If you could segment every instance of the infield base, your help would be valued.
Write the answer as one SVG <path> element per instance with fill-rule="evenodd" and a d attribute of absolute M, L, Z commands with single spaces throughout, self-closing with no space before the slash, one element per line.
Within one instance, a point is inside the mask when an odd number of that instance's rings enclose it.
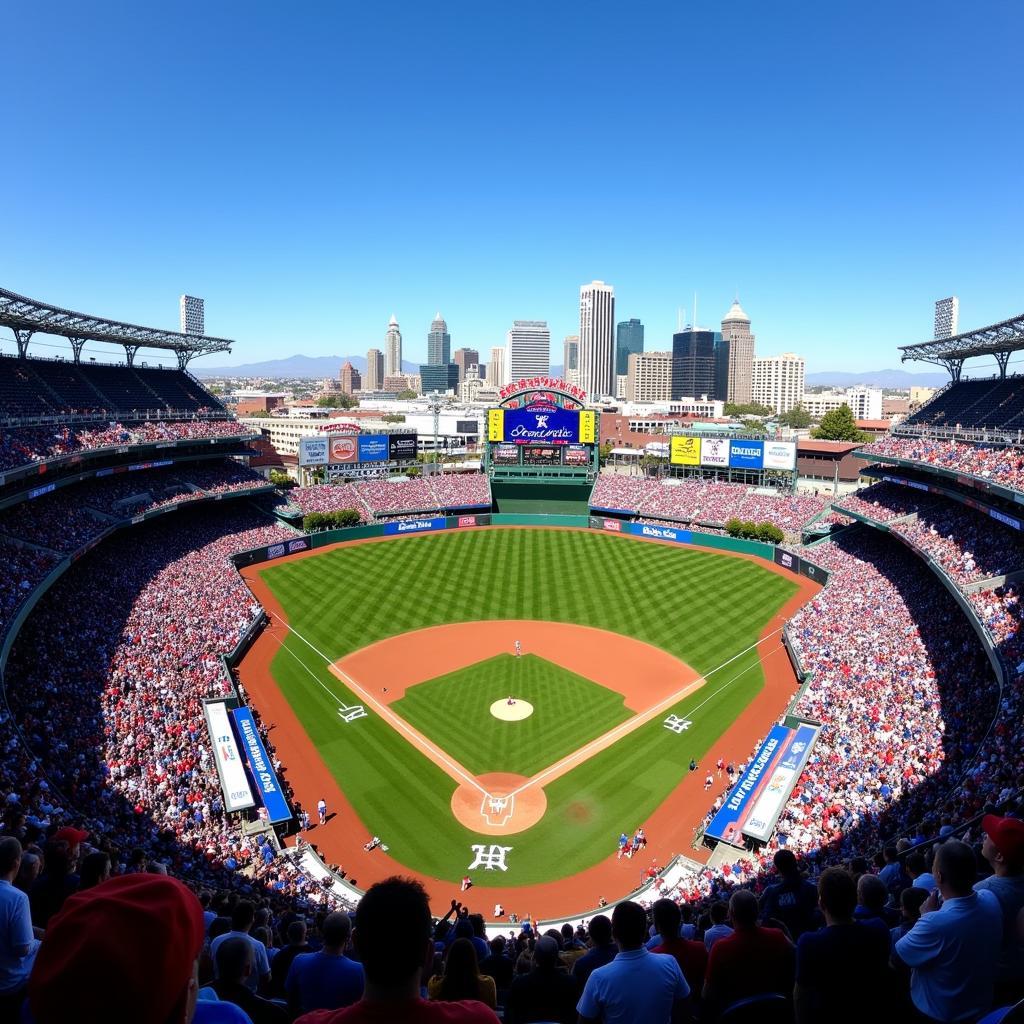
<path fill-rule="evenodd" d="M 525 777 L 511 773 L 489 773 L 477 777 L 477 782 L 486 792 L 466 783 L 460 784 L 452 795 L 451 807 L 454 817 L 467 829 L 485 835 L 508 835 L 524 831 L 540 821 L 547 809 L 547 799 L 540 785 L 533 785 L 519 793 L 514 792 L 528 781 Z"/>
<path fill-rule="evenodd" d="M 511 704 L 506 698 L 493 702 L 489 709 L 492 716 L 500 720 L 514 722 L 523 720 L 531 716 L 534 710 L 532 703 L 516 698 Z"/>

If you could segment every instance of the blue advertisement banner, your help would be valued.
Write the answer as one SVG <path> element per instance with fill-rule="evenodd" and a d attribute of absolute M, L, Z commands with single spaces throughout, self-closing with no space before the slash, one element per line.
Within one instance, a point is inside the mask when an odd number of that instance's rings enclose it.
<path fill-rule="evenodd" d="M 574 444 L 579 442 L 579 431 L 580 415 L 579 411 L 544 407 L 530 407 L 521 409 L 508 409 L 504 411 L 504 434 L 503 441 L 519 444 L 541 443 L 548 444 Z"/>
<path fill-rule="evenodd" d="M 818 733 L 818 728 L 808 724 L 801 724 L 796 730 L 783 752 L 779 767 L 789 768 L 797 772 L 801 771 L 809 755 Z"/>
<path fill-rule="evenodd" d="M 793 731 L 783 726 L 776 725 L 772 728 L 758 752 L 729 794 L 725 802 L 705 830 L 706 837 L 743 847 L 742 828 L 748 807 L 762 778 L 768 771 Z"/>
<path fill-rule="evenodd" d="M 447 521 L 445 517 L 426 517 L 414 519 L 391 521 L 383 524 L 383 531 L 385 536 L 399 535 L 411 533 L 445 529 Z"/>
<path fill-rule="evenodd" d="M 763 468 L 764 442 L 759 440 L 730 440 L 729 463 L 730 468 L 759 469 Z"/>
<path fill-rule="evenodd" d="M 389 460 L 389 440 L 388 435 L 358 435 L 358 459 L 360 463 L 369 462 L 385 462 Z"/>
<path fill-rule="evenodd" d="M 628 523 L 625 532 L 638 536 L 673 541 L 679 543 L 692 543 L 692 531 L 678 528 L 642 523 Z"/>
<path fill-rule="evenodd" d="M 249 707 L 241 706 L 231 711 L 238 737 L 240 747 L 247 760 L 251 775 L 263 804 L 267 809 L 269 821 L 274 824 L 291 820 L 292 814 L 281 789 L 279 781 L 258 731 Z"/>

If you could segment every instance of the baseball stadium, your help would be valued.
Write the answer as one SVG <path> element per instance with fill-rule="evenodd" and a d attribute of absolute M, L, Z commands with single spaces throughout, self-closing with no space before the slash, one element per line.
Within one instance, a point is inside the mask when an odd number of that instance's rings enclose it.
<path fill-rule="evenodd" d="M 420 474 L 417 435 L 401 425 L 303 439 L 298 465 L 332 481 L 284 489 L 256 469 L 263 439 L 188 371 L 192 359 L 232 349 L 227 339 L 168 332 L 79 313 L 0 289 L 0 326 L 12 333 L 17 352 L 0 356 L 0 667 L 3 689 L 0 833 L 45 850 L 46 877 L 72 873 L 81 846 L 125 874 L 155 864 L 203 895 L 214 917 L 243 896 L 273 917 L 354 909 L 369 887 L 396 874 L 422 880 L 437 918 L 464 901 L 490 936 L 521 926 L 575 928 L 616 903 L 673 900 L 700 913 L 742 889 L 760 893 L 777 880 L 780 850 L 795 854 L 814 878 L 833 864 L 908 864 L 951 836 L 979 843 L 982 821 L 1009 820 L 1020 807 L 1024 732 L 1021 631 L 1024 380 L 1005 373 L 1008 354 L 1024 349 L 1024 318 L 902 349 L 902 357 L 945 365 L 952 380 L 893 431 L 861 446 L 862 488 L 844 495 L 799 489 L 796 444 L 768 434 L 709 435 L 697 425 L 667 437 L 660 472 L 621 472 L 601 460 L 600 416 L 577 386 L 546 376 L 512 382 L 486 412 L 479 470 Z M 995 378 L 962 377 L 964 361 L 995 354 L 1002 372 Z M 140 346 L 176 355 L 178 369 L 149 368 L 134 359 Z M 68 340 L 68 358 L 44 358 L 31 348 L 39 335 Z M 80 360 L 84 342 L 125 353 L 123 363 Z M 312 518 L 344 514 L 351 525 L 311 529 Z"/>

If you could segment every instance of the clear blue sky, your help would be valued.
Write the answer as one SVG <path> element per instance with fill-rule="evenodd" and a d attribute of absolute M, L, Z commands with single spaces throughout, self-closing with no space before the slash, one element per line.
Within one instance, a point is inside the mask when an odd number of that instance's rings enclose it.
<path fill-rule="evenodd" d="M 642 318 L 649 349 L 667 348 L 680 305 L 690 311 L 696 290 L 702 323 L 718 322 L 738 288 L 763 354 L 797 350 L 813 369 L 865 370 L 897 365 L 896 345 L 930 338 L 933 300 L 958 293 L 962 328 L 989 323 L 1024 310 L 1024 142 L 1019 52 L 1024 10 L 1020 2 L 641 2 L 395 3 L 96 3 L 16 1 L 5 10 L 0 78 L 5 137 L 0 165 L 0 285 L 87 312 L 175 329 L 179 292 L 205 297 L 208 332 L 237 339 L 233 363 L 293 354 L 360 354 L 382 342 L 389 315 L 399 317 L 407 359 L 425 359 L 427 329 L 437 308 L 447 317 L 454 344 L 490 350 L 515 318 L 548 319 L 557 363 L 562 335 L 576 331 L 579 285 L 597 277 L 615 285 L 617 319 Z M 0 351 L 13 351 L 8 331 L 0 331 Z"/>

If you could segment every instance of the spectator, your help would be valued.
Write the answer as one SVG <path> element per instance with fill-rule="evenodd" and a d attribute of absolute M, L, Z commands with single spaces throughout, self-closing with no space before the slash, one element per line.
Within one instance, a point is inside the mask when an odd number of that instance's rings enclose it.
<path fill-rule="evenodd" d="M 22 997 L 39 945 L 33 930 L 28 898 L 25 893 L 16 888 L 12 884 L 20 869 L 22 850 L 20 842 L 14 837 L 2 837 L 0 841 L 0 1011 L 13 1012 Z"/>
<path fill-rule="evenodd" d="M 701 991 L 708 961 L 708 950 L 703 942 L 683 938 L 680 933 L 681 915 L 678 905 L 672 899 L 662 898 L 655 902 L 653 907 L 654 925 L 664 941 L 652 950 L 653 953 L 673 956 L 678 964 L 695 1000 Z M 724 909 L 724 904 L 718 901 L 717 905 Z"/>
<path fill-rule="evenodd" d="M 890 1004 L 888 969 L 889 939 L 888 932 L 871 924 L 863 926 L 854 921 L 858 888 L 849 872 L 836 866 L 823 871 L 818 883 L 819 904 L 827 926 L 822 930 L 804 932 L 797 941 L 796 960 L 795 1010 L 798 1024 L 828 1021 L 837 1024 L 859 1024 L 863 1021 L 884 1019 Z M 860 881 L 876 877 L 864 875 Z"/>
<path fill-rule="evenodd" d="M 604 966 L 615 959 L 618 949 L 613 939 L 611 921 L 605 914 L 598 914 L 591 919 L 588 925 L 590 948 L 582 957 L 573 964 L 571 973 L 581 992 L 591 973 L 596 969 Z"/>
<path fill-rule="evenodd" d="M 253 1024 L 285 1024 L 290 1019 L 283 1009 L 272 1002 L 252 993 L 247 983 L 254 969 L 254 956 L 252 944 L 244 937 L 232 936 L 219 945 L 216 956 L 217 979 L 212 986 L 219 999 L 236 1005 L 247 1014 Z"/>
<path fill-rule="evenodd" d="M 728 906 L 723 900 L 716 900 L 711 905 L 709 911 L 711 926 L 704 934 L 704 944 L 708 954 L 716 941 L 733 934 L 733 929 L 727 924 Z"/>
<path fill-rule="evenodd" d="M 612 930 L 619 952 L 612 962 L 593 971 L 587 981 L 577 1007 L 581 1024 L 591 1021 L 615 1022 L 621 1024 L 664 1024 L 685 1021 L 689 1005 L 689 987 L 674 957 L 654 955 L 643 946 L 648 931 L 646 913 L 638 903 L 624 900 L 613 909 Z"/>
<path fill-rule="evenodd" d="M 316 1011 L 299 1018 L 297 1024 L 369 1024 L 388 1021 L 405 1021 L 430 1024 L 499 1024 L 494 1011 L 478 1001 L 444 1002 L 426 1002 L 420 996 L 421 975 L 431 964 L 434 954 L 432 919 L 427 894 L 418 882 L 395 877 L 373 885 L 362 898 L 356 912 L 354 940 L 356 951 L 366 973 L 362 1000 L 349 1007 L 335 1011 Z"/>
<path fill-rule="evenodd" d="M 856 884 L 857 904 L 853 917 L 856 922 L 883 929 L 887 932 L 896 922 L 893 916 L 886 907 L 888 895 L 884 882 L 876 875 L 866 873 L 861 875 Z"/>
<path fill-rule="evenodd" d="M 561 1024 L 574 1024 L 576 1017 L 577 986 L 565 969 L 560 959 L 558 943 L 550 936 L 539 938 L 534 948 L 532 969 L 528 973 L 519 975 L 512 983 L 506 1003 L 504 1018 L 505 1024 L 534 1024 L 538 1022 L 557 1022 Z"/>
<path fill-rule="evenodd" d="M 295 955 L 285 981 L 285 990 L 289 1007 L 294 1014 L 307 1013 L 314 1010 L 343 1008 L 356 1002 L 363 992 L 363 967 L 345 955 L 351 931 L 351 920 L 345 912 L 336 911 L 327 916 L 322 927 L 323 947 L 320 951 Z"/>
<path fill-rule="evenodd" d="M 455 939 L 448 949 L 444 964 L 444 973 L 430 977 L 428 984 L 428 997 L 433 1000 L 457 1001 L 464 1000 L 478 1000 L 493 1009 L 497 1006 L 495 980 L 489 976 L 480 974 L 475 946 L 470 938 L 462 937 Z"/>
<path fill-rule="evenodd" d="M 507 992 L 512 982 L 514 969 L 514 963 L 506 954 L 506 941 L 500 937 L 495 937 L 489 944 L 490 953 L 480 964 L 480 973 L 489 976 L 494 979 L 499 1003 L 503 1002 L 502 995 Z"/>
<path fill-rule="evenodd" d="M 253 948 L 253 969 L 246 977 L 245 984 L 254 994 L 269 984 L 270 974 L 269 960 L 265 946 L 249 934 L 255 919 L 255 906 L 250 900 L 239 900 L 231 914 L 231 930 L 217 937 L 211 942 L 210 951 L 213 958 L 216 972 L 217 956 L 220 945 L 230 937 L 243 937 Z"/>
<path fill-rule="evenodd" d="M 1003 921 L 1003 940 L 997 967 L 997 1004 L 1003 1005 L 1021 998 L 1024 994 L 1024 947 L 1018 926 L 1024 906 L 1024 820 L 987 815 L 981 820 L 984 837 L 982 855 L 992 869 L 994 874 L 974 884 L 974 890 L 991 892 L 999 900 Z"/>
<path fill-rule="evenodd" d="M 758 925 L 758 900 L 750 890 L 740 889 L 732 894 L 729 906 L 729 918 L 735 933 L 716 942 L 710 952 L 703 995 L 710 1008 L 720 1012 L 739 1000 L 767 993 L 782 994 L 788 998 L 792 996 L 794 971 L 794 946 L 781 930 Z"/>
<path fill-rule="evenodd" d="M 802 876 L 795 854 L 787 849 L 781 849 L 774 855 L 773 862 L 781 881 L 766 888 L 762 903 L 762 919 L 774 919 L 784 924 L 794 941 L 804 932 L 814 928 L 817 923 L 816 909 L 818 904 L 818 895 L 813 884 Z"/>
<path fill-rule="evenodd" d="M 976 870 L 974 854 L 970 847 L 956 839 L 938 846 L 932 868 L 937 887 L 922 907 L 922 916 L 896 944 L 894 958 L 911 968 L 911 998 L 916 1009 L 930 1019 L 941 1021 L 972 1020 L 987 1011 L 992 1003 L 996 963 L 1002 942 L 1002 917 L 998 900 L 989 892 L 973 892 Z"/>
<path fill-rule="evenodd" d="M 911 885 L 900 893 L 900 923 L 890 930 L 890 943 L 891 947 L 910 930 L 921 916 L 921 908 L 930 894 L 925 890 Z"/>
<path fill-rule="evenodd" d="M 30 896 L 33 923 L 38 927 L 45 928 L 52 916 L 59 911 L 66 899 L 79 889 L 80 878 L 75 871 L 79 844 L 70 845 L 66 839 L 59 839 L 55 837 L 45 843 L 43 869 L 33 886 Z"/>
<path fill-rule="evenodd" d="M 927 870 L 927 861 L 922 851 L 915 850 L 908 854 L 906 861 L 907 870 L 910 877 L 912 886 L 923 889 L 930 894 L 935 887 L 935 879 L 931 872 Z"/>
<path fill-rule="evenodd" d="M 286 999 L 285 984 L 293 961 L 298 955 L 314 952 L 307 939 L 307 923 L 302 919 L 295 919 L 288 925 L 287 934 L 288 944 L 280 949 L 270 964 L 272 975 L 270 991 L 274 998 Z"/>
<path fill-rule="evenodd" d="M 79 892 L 91 888 L 109 879 L 111 874 L 110 855 L 100 850 L 86 855 L 81 864 Z"/>

